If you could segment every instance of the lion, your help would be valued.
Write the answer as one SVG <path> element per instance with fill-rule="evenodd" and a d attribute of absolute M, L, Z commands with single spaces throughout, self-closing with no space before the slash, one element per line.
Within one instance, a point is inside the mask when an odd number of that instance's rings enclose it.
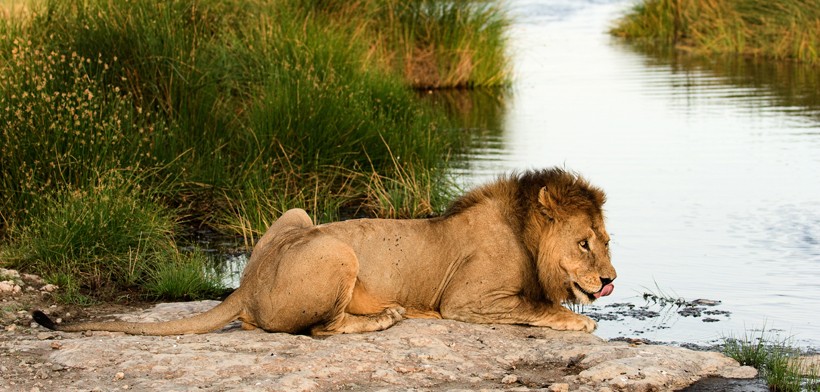
<path fill-rule="evenodd" d="M 314 225 L 304 209 L 290 209 L 274 222 L 254 247 L 237 290 L 209 311 L 185 319 L 151 323 L 112 321 L 57 325 L 39 310 L 34 312 L 33 319 L 44 327 L 60 331 L 78 332 L 90 330 L 118 331 L 130 334 L 171 335 L 211 332 L 239 319 L 244 329 L 325 335 L 385 330 L 405 318 L 441 318 L 473 323 L 518 324 L 556 329 L 592 332 L 597 327 L 595 320 L 567 309 L 562 303 L 588 304 L 612 292 L 616 272 L 610 261 L 609 240 L 602 212 L 605 194 L 578 175 L 556 168 L 505 175 L 458 198 L 441 216 L 428 219 L 361 219 Z"/>

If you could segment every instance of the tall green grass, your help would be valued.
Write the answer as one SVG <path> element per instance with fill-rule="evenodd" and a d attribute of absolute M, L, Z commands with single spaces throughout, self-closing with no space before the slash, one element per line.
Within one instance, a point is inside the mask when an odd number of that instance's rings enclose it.
<path fill-rule="evenodd" d="M 349 2 L 302 0 L 298 4 L 313 15 L 327 16 L 332 21 L 345 21 L 343 28 L 368 43 L 368 61 L 403 75 L 412 86 L 419 89 L 493 87 L 506 85 L 509 79 L 510 67 L 505 51 L 506 44 L 505 31 L 510 21 L 502 5 L 495 1 L 469 1 L 457 2 L 434 0 L 368 0 Z"/>
<path fill-rule="evenodd" d="M 820 391 L 820 369 L 817 365 L 804 360 L 804 352 L 790 344 L 788 339 L 779 338 L 762 330 L 759 335 L 748 333 L 741 338 L 731 337 L 724 339 L 724 354 L 738 361 L 741 365 L 752 366 L 758 369 L 760 373 L 760 377 L 764 379 L 772 391 L 787 392 L 814 391 Z"/>
<path fill-rule="evenodd" d="M 157 203 L 149 191 L 140 189 L 140 180 L 129 173 L 111 171 L 101 176 L 99 182 L 90 187 L 76 188 L 67 187 L 61 191 L 49 193 L 30 211 L 27 225 L 13 225 L 11 235 L 16 241 L 15 245 L 0 251 L 0 257 L 15 267 L 40 274 L 63 287 L 60 296 L 67 302 L 86 303 L 91 300 L 85 292 L 97 298 L 111 298 L 123 290 L 133 289 L 145 284 L 148 292 L 158 296 L 170 297 L 177 293 L 178 298 L 195 296 L 204 290 L 196 290 L 185 295 L 174 292 L 169 294 L 156 289 L 166 275 L 184 270 L 191 278 L 205 282 L 208 290 L 213 291 L 219 279 L 205 274 L 205 270 L 189 271 L 199 258 L 181 254 L 176 250 L 173 236 L 178 226 L 172 211 Z"/>
<path fill-rule="evenodd" d="M 427 87 L 503 85 L 507 71 L 501 35 L 506 19 L 493 3 L 412 1 L 318 2 L 285 2 L 220 0 L 131 1 L 121 0 L 44 0 L 30 3 L 22 14 L 0 19 L 0 236 L 5 252 L 0 262 L 44 273 L 84 294 L 134 286 L 158 277 L 161 265 L 190 266 L 178 260 L 174 243 L 183 222 L 198 222 L 244 236 L 249 243 L 287 208 L 306 208 L 318 222 L 337 219 L 344 215 L 395 217 L 427 216 L 443 208 L 452 188 L 444 174 L 448 156 L 465 147 L 468 136 L 454 128 L 445 111 L 420 99 L 411 87 L 421 87 L 406 70 L 413 52 L 433 51 L 438 78 Z M 111 228 L 107 226 L 119 220 L 130 223 Z"/>
<path fill-rule="evenodd" d="M 736 53 L 758 57 L 796 60 L 814 64 L 820 63 L 820 3 L 813 0 L 789 0 L 777 1 L 755 0 L 646 0 L 639 4 L 612 29 L 612 33 L 618 36 L 675 45 L 680 48 L 696 52 L 715 53 Z"/>

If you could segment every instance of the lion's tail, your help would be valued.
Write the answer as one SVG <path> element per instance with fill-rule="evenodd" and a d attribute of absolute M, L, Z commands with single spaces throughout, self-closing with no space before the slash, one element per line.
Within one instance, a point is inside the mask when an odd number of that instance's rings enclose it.
<path fill-rule="evenodd" d="M 99 331 L 123 332 L 135 335 L 170 335 L 206 333 L 216 330 L 237 319 L 243 311 L 241 295 L 237 295 L 240 290 L 237 290 L 215 307 L 207 311 L 188 318 L 163 322 L 149 322 L 145 323 L 116 321 L 100 322 L 89 322 L 65 325 L 54 323 L 49 317 L 39 310 L 34 311 L 32 315 L 34 320 L 42 326 L 52 330 L 70 332 Z"/>

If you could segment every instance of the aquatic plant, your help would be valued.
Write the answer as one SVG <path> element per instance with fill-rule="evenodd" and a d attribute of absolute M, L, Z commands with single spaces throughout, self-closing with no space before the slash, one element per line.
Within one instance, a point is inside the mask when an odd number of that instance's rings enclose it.
<path fill-rule="evenodd" d="M 790 392 L 809 391 L 820 391 L 820 369 L 817 365 L 803 359 L 805 352 L 793 346 L 788 339 L 780 338 L 776 335 L 769 333 L 764 328 L 760 330 L 759 335 L 747 332 L 742 338 L 730 337 L 724 338 L 723 347 L 724 354 L 736 360 L 741 364 L 756 367 L 760 373 L 760 377 L 764 379 L 772 391 L 786 391 Z"/>
<path fill-rule="evenodd" d="M 634 7 L 610 32 L 615 35 L 632 39 L 640 39 L 670 45 L 689 51 L 711 53 L 736 53 L 750 56 L 797 60 L 815 64 L 820 63 L 820 3 L 812 0 L 787 0 L 774 2 L 763 0 L 645 0 Z"/>

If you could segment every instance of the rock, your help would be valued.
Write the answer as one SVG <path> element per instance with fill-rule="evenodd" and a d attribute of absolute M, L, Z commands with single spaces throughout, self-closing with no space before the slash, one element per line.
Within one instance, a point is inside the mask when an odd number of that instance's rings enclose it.
<path fill-rule="evenodd" d="M 40 332 L 36 334 L 38 340 L 47 340 L 54 339 L 60 336 L 59 335 L 59 334 L 55 332 Z"/>
<path fill-rule="evenodd" d="M 313 338 L 306 336 L 241 330 L 236 323 L 209 334 L 159 337 L 100 332 L 90 336 L 80 333 L 42 333 L 35 339 L 0 341 L 0 351 L 13 349 L 37 354 L 42 362 L 51 364 L 46 369 L 61 368 L 60 376 L 71 380 L 71 389 L 92 390 L 111 383 L 112 369 L 128 369 L 128 387 L 135 390 L 291 390 L 302 391 L 323 390 L 466 389 L 471 390 L 509 388 L 520 390 L 547 388 L 551 391 L 672 390 L 684 388 L 704 377 L 753 377 L 753 372 L 719 353 L 692 351 L 685 348 L 605 341 L 591 334 L 521 326 L 468 324 L 450 320 L 409 319 L 381 332 Z M 213 307 L 217 301 L 202 301 L 176 304 L 161 304 L 151 309 L 121 316 L 132 321 L 160 321 L 187 316 Z M 121 381 L 126 375 L 120 371 L 114 378 Z M 60 336 L 60 341 L 39 340 Z M 52 343 L 60 343 L 59 349 L 53 349 Z"/>
<path fill-rule="evenodd" d="M 820 374 L 820 355 L 805 355 L 799 357 L 794 360 L 793 366 L 799 370 L 803 376 L 808 377 L 815 375 Z"/>
<path fill-rule="evenodd" d="M 43 280 L 40 276 L 32 274 L 27 274 L 23 273 L 21 277 L 23 281 L 29 284 L 30 285 L 34 285 L 39 286 L 44 284 Z"/>
<path fill-rule="evenodd" d="M 568 392 L 569 390 L 569 384 L 563 383 L 557 383 L 550 385 L 547 389 L 548 392 Z"/>
<path fill-rule="evenodd" d="M 758 373 L 758 370 L 751 366 L 742 366 L 738 367 L 727 368 L 719 374 L 720 377 L 732 379 L 749 379 L 757 377 Z"/>
<path fill-rule="evenodd" d="M 51 293 L 59 289 L 59 286 L 52 284 L 46 284 L 40 288 L 41 291 Z"/>
<path fill-rule="evenodd" d="M 20 274 L 18 271 L 11 269 L 0 268 L 0 279 L 7 280 L 19 280 L 20 278 Z"/>
<path fill-rule="evenodd" d="M 0 293 L 9 293 L 13 294 L 20 293 L 22 288 L 13 281 L 9 280 L 4 280 L 6 281 L 0 281 Z"/>

